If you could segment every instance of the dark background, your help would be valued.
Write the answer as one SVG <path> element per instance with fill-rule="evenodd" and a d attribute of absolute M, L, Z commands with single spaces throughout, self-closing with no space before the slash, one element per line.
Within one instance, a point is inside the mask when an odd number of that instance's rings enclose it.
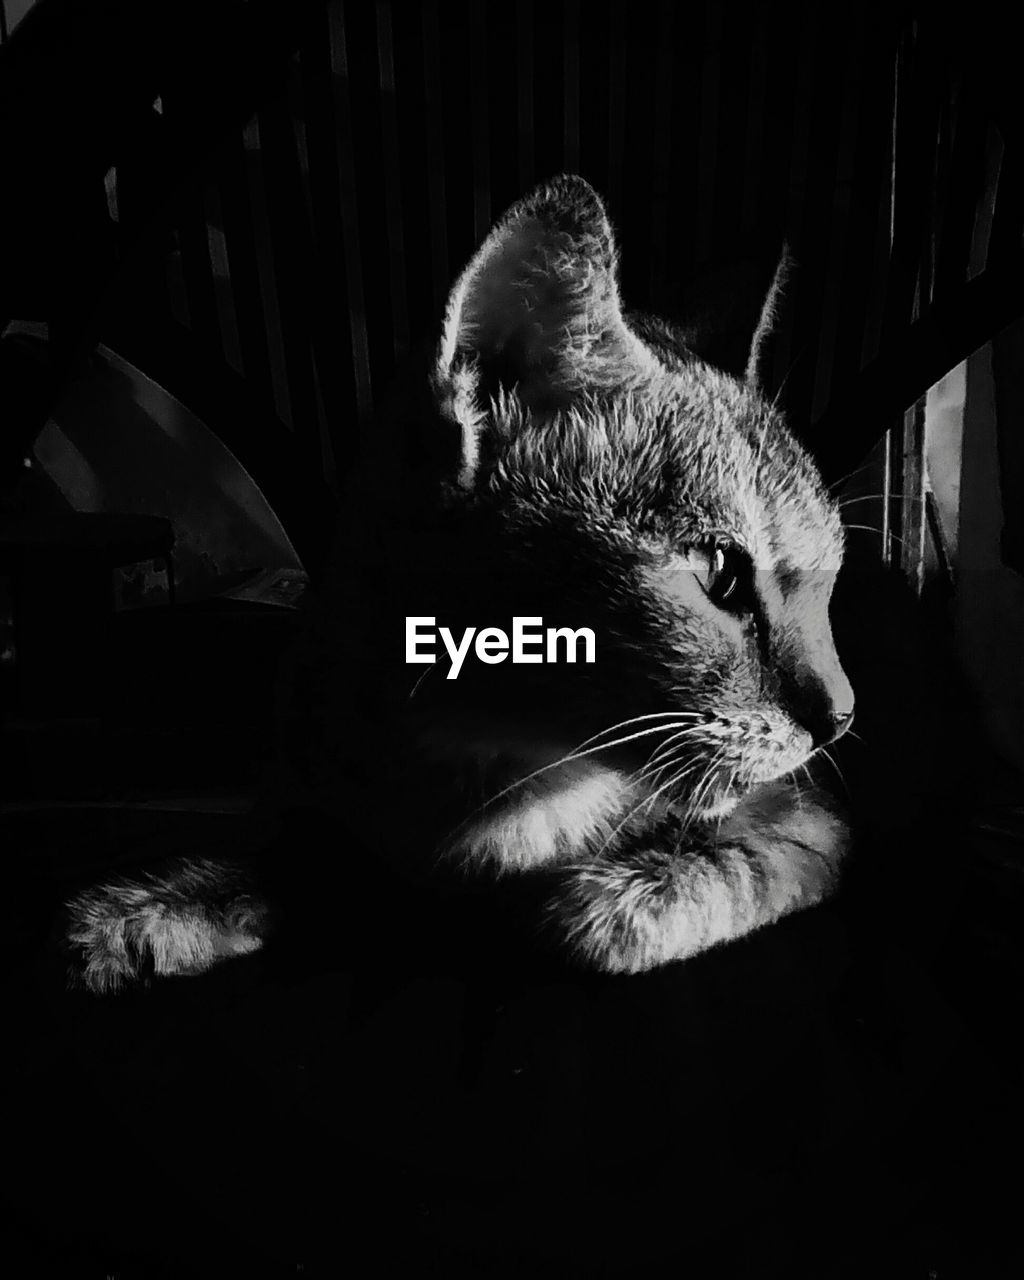
<path fill-rule="evenodd" d="M 985 740 L 984 717 L 954 658 L 952 574 L 920 591 L 925 527 L 920 405 L 929 387 L 1020 315 L 1024 193 L 1014 40 L 984 7 L 949 16 L 930 6 L 379 3 L 38 3 L 5 36 L 0 52 L 0 320 L 43 327 L 0 339 L 0 581 L 14 655 L 1 664 L 10 1144 L 12 1249 L 41 1275 L 357 1274 L 604 1275 L 664 1266 L 691 1276 L 993 1277 L 1020 1274 L 1013 1158 L 1021 1136 L 1013 1031 L 1018 1014 L 1021 792 L 1013 766 Z M 301 611 L 217 597 L 115 611 L 109 583 L 125 564 L 166 557 L 183 518 L 173 501 L 148 524 L 114 509 L 86 528 L 32 452 L 43 425 L 84 395 L 111 350 L 181 401 L 229 448 L 273 508 L 316 589 L 327 567 L 334 516 L 395 370 L 417 342 L 432 338 L 449 284 L 497 215 L 535 182 L 564 169 L 581 172 L 605 195 L 622 247 L 627 303 L 678 316 L 716 293 L 740 294 L 768 279 L 783 241 L 798 264 L 769 356 L 769 385 L 833 482 L 865 464 L 884 537 L 858 542 L 835 610 L 838 641 L 858 694 L 864 748 L 841 761 L 859 813 L 862 853 L 841 899 L 722 952 L 645 979 L 601 981 L 530 967 L 484 901 L 429 911 L 376 878 L 370 852 L 318 815 L 291 816 L 274 840 L 322 882 L 307 938 L 191 982 L 104 1002 L 68 994 L 48 934 L 61 898 L 108 870 L 257 839 L 240 817 L 270 751 L 272 674 Z M 1019 569 L 1020 401 L 1005 341 L 998 392 L 999 467 L 972 498 L 1003 504 L 1003 568 Z M 919 484 L 920 506 L 889 500 Z"/>

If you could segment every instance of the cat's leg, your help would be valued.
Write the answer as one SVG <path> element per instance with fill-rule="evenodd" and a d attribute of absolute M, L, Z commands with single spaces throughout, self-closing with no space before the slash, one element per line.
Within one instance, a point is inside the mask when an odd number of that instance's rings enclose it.
<path fill-rule="evenodd" d="M 559 875 L 560 887 L 550 906 L 550 921 L 578 960 L 604 972 L 635 973 L 690 956 L 769 924 L 790 911 L 817 903 L 833 889 L 850 838 L 844 823 L 826 803 L 782 785 L 763 787 L 717 827 L 714 823 L 683 832 L 666 825 L 565 868 Z"/>
<path fill-rule="evenodd" d="M 158 976 L 199 974 L 223 959 L 258 951 L 269 926 L 269 909 L 256 891 L 249 872 L 237 862 L 208 859 L 181 859 L 151 872 L 116 878 L 82 893 L 67 904 L 66 944 L 70 957 L 69 976 L 73 984 L 80 984 L 97 993 L 114 992 L 151 974 Z"/>

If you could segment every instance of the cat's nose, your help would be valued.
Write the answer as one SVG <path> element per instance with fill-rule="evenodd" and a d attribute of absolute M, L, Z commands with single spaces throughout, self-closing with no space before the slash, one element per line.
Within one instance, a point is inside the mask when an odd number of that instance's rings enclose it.
<path fill-rule="evenodd" d="M 815 749 L 828 745 L 838 739 L 849 730 L 854 720 L 854 711 L 852 707 L 848 709 L 834 709 L 819 719 L 810 729 Z"/>

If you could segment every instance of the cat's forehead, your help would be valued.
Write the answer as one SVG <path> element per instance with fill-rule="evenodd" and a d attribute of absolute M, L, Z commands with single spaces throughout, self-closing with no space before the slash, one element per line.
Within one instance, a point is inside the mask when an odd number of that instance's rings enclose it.
<path fill-rule="evenodd" d="M 759 564 L 808 569 L 837 570 L 842 558 L 842 525 L 810 459 L 789 433 L 778 413 L 756 392 L 706 366 L 696 364 L 649 386 L 578 399 L 569 407 L 541 420 L 509 400 L 496 407 L 508 446 L 498 470 L 522 492 L 557 494 L 595 518 L 612 519 L 647 536 L 673 545 L 719 537 L 742 546 Z"/>

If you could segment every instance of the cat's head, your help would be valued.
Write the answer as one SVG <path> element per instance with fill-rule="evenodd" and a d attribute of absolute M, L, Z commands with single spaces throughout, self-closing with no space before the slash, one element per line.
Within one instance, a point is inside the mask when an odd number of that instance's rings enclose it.
<path fill-rule="evenodd" d="M 598 829 L 637 797 L 653 796 L 703 817 L 724 812 L 751 786 L 791 772 L 845 729 L 852 717 L 853 695 L 835 652 L 828 618 L 829 596 L 844 553 L 841 521 L 813 465 L 757 386 L 758 355 L 778 296 L 778 275 L 753 327 L 745 369 L 727 374 L 694 355 L 693 335 L 659 320 L 626 316 L 619 298 L 615 241 L 600 199 L 583 179 L 562 176 L 517 204 L 493 230 L 451 292 L 433 377 L 436 405 L 459 450 L 446 487 L 448 506 L 464 513 L 463 542 L 447 563 L 450 612 L 462 591 L 466 625 L 508 625 L 512 615 L 543 616 L 547 625 L 594 629 L 598 658 L 592 666 L 478 667 L 434 692 L 449 705 L 448 744 L 492 766 L 496 785 L 535 771 L 535 778 L 492 809 L 490 831 L 497 847 L 541 826 L 557 842 L 590 825 Z M 607 729 L 564 766 L 553 762 Z"/>

